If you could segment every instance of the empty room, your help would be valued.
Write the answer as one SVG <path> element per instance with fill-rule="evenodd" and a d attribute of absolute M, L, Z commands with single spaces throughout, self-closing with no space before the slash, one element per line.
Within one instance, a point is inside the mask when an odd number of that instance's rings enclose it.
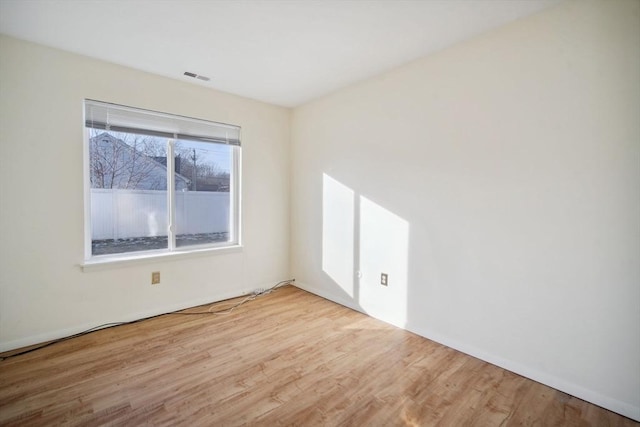
<path fill-rule="evenodd" d="M 627 426 L 640 424 L 640 0 L 0 0 L 0 425 L 371 426 Z"/>

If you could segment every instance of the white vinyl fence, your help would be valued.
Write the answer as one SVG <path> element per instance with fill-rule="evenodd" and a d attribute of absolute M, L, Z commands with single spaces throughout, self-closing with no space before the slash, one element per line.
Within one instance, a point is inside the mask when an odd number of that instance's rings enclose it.
<path fill-rule="evenodd" d="M 92 240 L 133 238 L 138 237 L 167 236 L 167 191 L 106 189 L 91 189 L 91 210 Z M 226 192 L 176 192 L 176 235 L 187 234 L 229 232 L 229 219 L 230 193 Z"/>

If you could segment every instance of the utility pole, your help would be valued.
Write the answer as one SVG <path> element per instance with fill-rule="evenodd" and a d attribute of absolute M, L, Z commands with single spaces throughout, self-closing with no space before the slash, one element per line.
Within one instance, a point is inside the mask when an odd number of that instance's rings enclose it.
<path fill-rule="evenodd" d="M 192 179 L 193 183 L 193 191 L 197 191 L 197 166 L 196 162 L 197 158 L 196 151 L 197 150 L 193 149 L 193 153 L 191 157 L 191 158 L 193 162 Z"/>

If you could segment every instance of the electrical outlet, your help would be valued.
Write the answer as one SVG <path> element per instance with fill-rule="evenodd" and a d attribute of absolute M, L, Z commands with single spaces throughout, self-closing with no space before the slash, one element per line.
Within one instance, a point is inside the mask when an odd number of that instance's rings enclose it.
<path fill-rule="evenodd" d="M 388 286 L 388 274 L 384 273 L 381 273 L 381 277 L 380 284 L 384 286 Z"/>
<path fill-rule="evenodd" d="M 151 283 L 152 285 L 159 284 L 160 282 L 160 272 L 152 272 L 151 277 Z"/>

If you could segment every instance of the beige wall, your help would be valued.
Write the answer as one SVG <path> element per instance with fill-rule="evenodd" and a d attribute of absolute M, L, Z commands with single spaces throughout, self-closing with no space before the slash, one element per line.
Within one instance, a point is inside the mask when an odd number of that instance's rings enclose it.
<path fill-rule="evenodd" d="M 640 1 L 571 1 L 295 109 L 292 124 L 292 272 L 304 288 L 621 413 L 640 418 Z M 389 287 L 380 286 L 380 272 L 389 273 Z"/>
<path fill-rule="evenodd" d="M 288 278 L 289 262 L 289 110 L 242 98 L 6 37 L 0 37 L 0 241 L 0 351 L 69 334 L 106 322 L 128 320 L 229 297 Z M 239 125 L 243 128 L 243 228 L 244 250 L 237 252 L 82 272 L 79 266 L 83 261 L 83 98 L 88 98 Z M 157 286 L 150 286 L 151 271 L 161 271 L 162 283 Z"/>

